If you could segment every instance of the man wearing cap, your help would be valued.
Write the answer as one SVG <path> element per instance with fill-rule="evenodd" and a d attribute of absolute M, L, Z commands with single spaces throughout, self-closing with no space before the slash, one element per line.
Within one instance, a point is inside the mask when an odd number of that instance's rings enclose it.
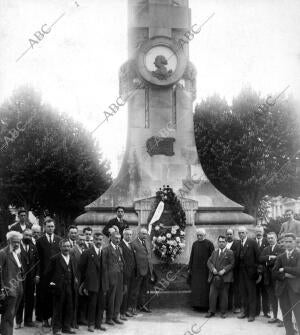
<path fill-rule="evenodd" d="M 8 246 L 0 250 L 0 275 L 1 281 L 0 286 L 1 290 L 0 293 L 2 300 L 4 297 L 4 311 L 1 320 L 1 335 L 13 335 L 13 330 L 14 318 L 23 293 L 22 282 L 23 279 L 22 274 L 22 267 L 21 260 L 19 255 L 22 236 L 19 232 L 13 231 L 9 231 L 6 236 L 8 242 Z"/>
<path fill-rule="evenodd" d="M 103 234 L 108 237 L 109 237 L 109 228 L 112 228 L 113 226 L 117 226 L 119 230 L 119 232 L 123 237 L 123 230 L 127 228 L 129 228 L 128 222 L 127 221 L 123 219 L 124 215 L 124 207 L 118 206 L 116 209 L 116 218 L 110 220 L 106 225 L 103 230 Z"/>
<path fill-rule="evenodd" d="M 20 208 L 18 211 L 18 217 L 19 221 L 10 226 L 9 230 L 12 231 L 16 231 L 22 234 L 27 228 L 31 228 L 32 225 L 28 222 L 27 213 L 25 209 L 24 208 Z"/>

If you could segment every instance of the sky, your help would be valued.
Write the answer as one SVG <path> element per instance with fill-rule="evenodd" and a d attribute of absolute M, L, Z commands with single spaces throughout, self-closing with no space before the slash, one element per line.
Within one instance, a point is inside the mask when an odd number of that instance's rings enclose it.
<path fill-rule="evenodd" d="M 91 133 L 104 119 L 104 113 L 119 95 L 118 70 L 127 59 L 127 0 L 0 0 L 0 103 L 11 96 L 13 90 L 24 84 L 32 86 L 40 92 L 44 101 L 50 104 L 59 111 L 66 113 L 82 123 Z M 203 26 L 201 31 L 190 43 L 190 58 L 197 69 L 197 98 L 195 103 L 208 96 L 217 93 L 231 102 L 233 96 L 237 95 L 243 86 L 250 85 L 264 96 L 271 94 L 278 94 L 287 87 L 286 96 L 291 95 L 300 100 L 300 23 L 299 19 L 300 5 L 299 0 L 190 0 L 189 4 L 192 11 L 192 24 L 201 24 L 214 13 L 210 20 Z M 113 176 L 117 175 L 121 155 L 125 148 L 127 125 L 127 109 L 125 105 L 119 111 L 92 134 L 99 142 L 105 158 L 110 159 Z M 39 40 L 33 35 L 42 29 L 46 32 Z M 39 41 L 31 46 L 30 39 Z"/>

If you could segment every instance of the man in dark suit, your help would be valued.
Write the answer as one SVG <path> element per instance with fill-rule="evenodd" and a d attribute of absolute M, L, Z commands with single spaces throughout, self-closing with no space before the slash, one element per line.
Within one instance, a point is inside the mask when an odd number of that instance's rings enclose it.
<path fill-rule="evenodd" d="M 73 326 L 74 328 L 78 328 L 78 324 L 87 325 L 87 298 L 86 296 L 82 296 L 78 294 L 78 290 L 75 291 L 74 306 L 74 322 Z M 85 235 L 81 234 L 79 234 L 77 240 L 77 241 L 70 250 L 70 255 L 74 258 L 76 270 L 76 275 L 80 283 L 80 278 L 79 263 L 81 255 L 86 249 L 85 240 Z"/>
<path fill-rule="evenodd" d="M 263 266 L 263 283 L 268 293 L 269 300 L 271 305 L 273 314 L 273 318 L 267 322 L 270 323 L 276 323 L 279 321 L 277 317 L 278 315 L 278 299 L 275 294 L 275 281 L 272 275 L 272 271 L 276 260 L 279 255 L 284 252 L 284 248 L 277 243 L 277 236 L 275 232 L 271 232 L 267 234 L 269 246 L 265 247 L 261 253 L 259 259 L 260 262 Z"/>
<path fill-rule="evenodd" d="M 88 303 L 88 330 L 93 333 L 95 328 L 105 331 L 107 329 L 102 326 L 102 322 L 104 307 L 105 306 L 104 295 L 106 293 L 107 289 L 105 285 L 105 279 L 103 274 L 102 263 L 102 256 L 103 234 L 96 231 L 93 236 L 94 241 L 94 245 L 87 249 L 83 252 L 80 258 L 79 266 L 80 276 L 80 285 L 82 289 L 83 294 L 87 295 Z"/>
<path fill-rule="evenodd" d="M 105 226 L 103 230 L 103 234 L 109 237 L 109 229 L 113 227 L 114 226 L 118 227 L 120 235 L 123 236 L 123 231 L 125 228 L 129 228 L 129 226 L 126 220 L 123 219 L 124 215 L 124 207 L 118 206 L 116 209 L 116 218 L 110 220 Z"/>
<path fill-rule="evenodd" d="M 263 280 L 261 280 L 257 283 L 256 288 L 256 315 L 259 316 L 261 311 L 261 306 L 264 315 L 266 318 L 270 318 L 269 314 L 270 310 L 270 306 L 268 296 L 268 294 L 265 286 Z M 264 234 L 264 228 L 261 226 L 257 226 L 256 228 L 255 226 L 256 241 L 259 249 L 259 253 L 261 253 L 268 245 L 268 240 L 263 236 Z M 262 273 L 262 269 L 259 265 L 258 270 L 261 275 Z"/>
<path fill-rule="evenodd" d="M 48 320 L 52 315 L 52 298 L 49 286 L 49 278 L 47 278 L 46 272 L 45 272 L 50 263 L 51 258 L 52 258 L 58 254 L 60 254 L 60 250 L 59 243 L 61 239 L 60 237 L 54 234 L 55 226 L 54 220 L 48 217 L 44 221 L 44 228 L 45 234 L 41 238 L 37 240 L 36 245 L 40 262 L 40 279 L 41 295 L 41 299 L 43 319 L 43 326 L 50 327 Z"/>
<path fill-rule="evenodd" d="M 1 280 L 0 287 L 2 300 L 4 297 L 4 306 L 1 321 L 1 335 L 13 335 L 13 330 L 14 318 L 23 293 L 22 280 L 23 281 L 21 260 L 19 256 L 20 243 L 23 235 L 15 231 L 9 231 L 6 236 L 8 242 L 8 246 L 0 250 L 0 276 Z"/>
<path fill-rule="evenodd" d="M 219 296 L 219 300 L 221 313 L 221 318 L 226 318 L 226 315 L 228 307 L 228 295 L 229 285 L 233 280 L 234 255 L 233 251 L 226 248 L 226 236 L 218 236 L 218 243 L 219 249 L 214 250 L 212 254 L 208 260 L 207 265 L 210 271 L 208 281 L 210 283 L 209 304 L 209 310 L 206 317 L 209 318 L 215 315 L 216 311 L 217 300 Z"/>
<path fill-rule="evenodd" d="M 134 315 L 128 309 L 132 310 L 133 306 L 132 300 L 134 284 L 136 276 L 136 264 L 135 255 L 133 249 L 131 245 L 132 233 L 132 229 L 125 229 L 123 232 L 123 238 L 120 243 L 120 246 L 123 252 L 124 266 L 124 292 L 123 299 L 120 312 L 121 312 L 120 320 L 124 320 L 128 317 L 132 317 Z"/>
<path fill-rule="evenodd" d="M 243 311 L 237 318 L 243 318 L 248 317 L 248 321 L 252 323 L 255 319 L 256 311 L 256 281 L 258 277 L 259 251 L 258 246 L 255 240 L 249 239 L 247 235 L 247 229 L 244 227 L 240 227 L 238 232 L 240 239 L 239 264 L 239 268 L 240 290 L 242 301 Z"/>
<path fill-rule="evenodd" d="M 78 228 L 74 225 L 72 225 L 68 227 L 68 237 L 71 247 L 72 249 L 76 243 L 78 236 Z"/>
<path fill-rule="evenodd" d="M 229 283 L 228 304 L 228 309 L 232 309 L 234 313 L 240 313 L 241 305 L 241 301 L 239 289 L 238 263 L 239 255 L 240 241 L 235 239 L 234 238 L 234 233 L 233 229 L 227 229 L 226 232 L 226 242 L 227 240 L 226 248 L 234 252 L 234 265 L 235 263 L 233 270 L 233 282 Z"/>
<path fill-rule="evenodd" d="M 287 233 L 284 238 L 284 243 L 286 251 L 278 256 L 275 263 L 273 271 L 276 282 L 275 292 L 279 299 L 281 309 L 283 316 L 283 320 L 286 331 L 286 335 L 292 335 L 296 334 L 292 321 L 292 311 L 294 314 L 298 328 L 300 329 L 300 257 L 300 251 L 296 249 L 296 236 L 291 233 Z"/>
<path fill-rule="evenodd" d="M 122 253 L 122 250 L 119 245 L 121 239 L 121 235 L 117 232 L 112 232 L 110 238 L 110 243 L 107 247 L 103 249 L 103 256 L 102 261 L 107 290 L 107 304 L 106 319 L 106 323 L 110 325 L 119 324 L 123 324 L 119 317 L 123 294 L 123 279 L 124 261 Z"/>
<path fill-rule="evenodd" d="M 139 305 L 141 311 L 149 313 L 152 311 L 147 307 L 147 295 L 149 280 L 152 276 L 153 268 L 152 262 L 152 258 L 151 245 L 148 239 L 149 236 L 146 228 L 141 228 L 138 233 L 138 236 L 131 244 L 134 251 L 136 260 L 137 268 L 137 274 L 133 296 L 133 310 L 134 314 L 138 305 Z"/>
<path fill-rule="evenodd" d="M 85 240 L 85 248 L 87 249 L 93 246 L 93 244 L 92 240 L 93 236 L 92 235 L 93 231 L 91 227 L 85 227 L 83 230 L 83 234 L 84 234 L 86 239 Z"/>
<path fill-rule="evenodd" d="M 39 282 L 39 260 L 37 251 L 35 246 L 32 242 L 32 232 L 28 227 L 23 233 L 23 238 L 20 245 L 20 253 L 21 261 L 24 273 L 23 274 L 23 291 L 24 293 L 22 298 L 18 309 L 16 315 L 16 329 L 21 328 L 23 317 L 23 310 L 24 312 L 24 327 L 34 327 L 35 325 L 32 319 L 33 317 L 34 299 L 35 284 Z"/>
<path fill-rule="evenodd" d="M 12 231 L 16 231 L 22 234 L 27 228 L 31 228 L 32 225 L 28 222 L 28 219 L 26 210 L 24 208 L 20 208 L 18 211 L 18 217 L 19 221 L 10 226 L 9 230 Z"/>
<path fill-rule="evenodd" d="M 68 239 L 60 240 L 59 246 L 60 246 L 61 253 L 58 254 L 51 258 L 50 262 L 45 274 L 49 281 L 49 286 L 51 290 L 53 298 L 53 309 L 52 324 L 53 334 L 56 335 L 61 334 L 60 331 L 69 334 L 75 334 L 75 331 L 71 327 L 74 315 L 73 300 L 74 302 L 74 294 L 78 287 L 78 280 L 76 274 L 76 268 L 74 258 L 70 254 L 70 243 Z"/>

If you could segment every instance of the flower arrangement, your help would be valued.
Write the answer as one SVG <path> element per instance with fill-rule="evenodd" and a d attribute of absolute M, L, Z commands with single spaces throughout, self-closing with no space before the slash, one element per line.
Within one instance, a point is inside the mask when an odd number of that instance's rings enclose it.
<path fill-rule="evenodd" d="M 181 254 L 185 246 L 184 241 L 186 221 L 185 213 L 179 201 L 171 188 L 167 184 L 167 187 L 163 186 L 163 189 L 160 188 L 158 192 L 156 192 L 156 196 L 155 209 L 160 201 L 164 201 L 165 207 L 171 214 L 164 223 L 162 218 L 154 223 L 153 222 L 151 234 L 154 254 L 166 263 L 171 263 L 175 260 L 177 256 Z"/>

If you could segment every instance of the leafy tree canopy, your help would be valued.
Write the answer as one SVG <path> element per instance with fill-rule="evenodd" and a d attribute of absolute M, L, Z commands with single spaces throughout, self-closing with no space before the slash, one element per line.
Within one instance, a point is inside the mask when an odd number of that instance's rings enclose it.
<path fill-rule="evenodd" d="M 4 102 L 0 108 L 0 149 L 0 204 L 3 209 L 9 205 L 25 206 L 28 210 L 32 210 L 39 215 L 45 211 L 51 215 L 73 218 L 83 211 L 84 206 L 102 194 L 108 187 L 111 182 L 111 177 L 109 173 L 109 164 L 103 159 L 98 145 L 89 132 L 84 129 L 82 125 L 76 122 L 66 115 L 58 113 L 50 106 L 42 102 L 40 95 L 32 89 L 27 87 L 22 87 L 16 91 L 8 101 Z"/>
<path fill-rule="evenodd" d="M 226 100 L 217 95 L 209 97 L 196 106 L 194 120 L 196 143 L 199 157 L 204 170 L 211 182 L 222 192 L 230 198 L 244 205 L 249 213 L 256 217 L 258 205 L 263 196 L 267 195 L 296 197 L 300 195 L 299 161 L 300 155 L 300 132 L 299 111 L 296 110 L 295 103 L 291 100 L 278 99 L 267 105 L 265 99 L 261 98 L 259 94 L 247 86 L 233 99 L 232 106 L 229 106 Z M 259 108 L 262 104 L 265 108 Z"/>

